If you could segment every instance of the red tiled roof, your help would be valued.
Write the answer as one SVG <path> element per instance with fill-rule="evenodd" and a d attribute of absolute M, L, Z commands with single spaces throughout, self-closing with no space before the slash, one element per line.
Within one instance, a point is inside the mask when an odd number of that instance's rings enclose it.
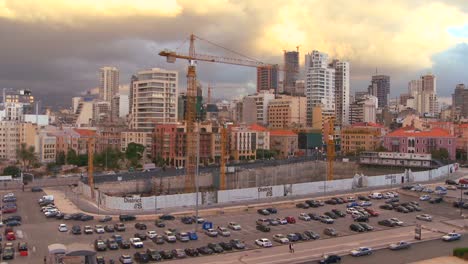
<path fill-rule="evenodd" d="M 270 132 L 270 136 L 296 136 L 297 134 L 291 130 L 271 130 Z"/>
<path fill-rule="evenodd" d="M 468 124 L 464 123 L 466 124 L 461 124 L 460 123 L 459 128 L 468 128 Z"/>
<path fill-rule="evenodd" d="M 387 137 L 454 137 L 447 130 L 439 128 L 434 128 L 431 130 L 421 131 L 413 129 L 415 128 L 410 127 L 406 127 L 394 131 L 387 134 Z"/>
<path fill-rule="evenodd" d="M 253 125 L 249 125 L 249 129 L 256 131 L 258 131 L 263 132 L 268 130 L 264 127 L 260 125 L 256 124 L 251 124 Z"/>
<path fill-rule="evenodd" d="M 359 122 L 361 123 L 356 123 L 351 126 L 356 127 L 363 127 L 361 126 L 368 127 L 374 127 L 383 128 L 383 126 L 379 124 L 370 122 Z"/>
<path fill-rule="evenodd" d="M 88 136 L 86 137 L 94 136 L 96 135 L 96 131 L 95 130 L 81 129 L 74 129 L 74 131 L 78 133 L 81 136 Z"/>

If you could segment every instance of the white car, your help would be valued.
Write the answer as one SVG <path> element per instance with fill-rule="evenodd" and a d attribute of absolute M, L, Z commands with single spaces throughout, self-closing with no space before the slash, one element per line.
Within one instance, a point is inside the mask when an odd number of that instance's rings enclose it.
<path fill-rule="evenodd" d="M 228 225 L 229 228 L 233 230 L 238 231 L 242 229 L 240 225 L 238 223 L 234 222 L 230 222 Z"/>
<path fill-rule="evenodd" d="M 456 190 L 456 187 L 452 185 L 448 185 L 447 187 L 446 185 L 446 189 L 449 190 Z"/>
<path fill-rule="evenodd" d="M 347 197 L 346 201 L 349 202 L 355 202 L 356 200 L 356 198 L 351 196 L 352 197 Z"/>
<path fill-rule="evenodd" d="M 211 229 L 206 229 L 205 232 L 206 235 L 212 237 L 217 237 L 218 233 L 216 230 L 209 228 Z"/>
<path fill-rule="evenodd" d="M 176 242 L 176 237 L 171 231 L 167 230 L 164 232 L 164 236 L 163 236 L 166 241 L 169 242 Z"/>
<path fill-rule="evenodd" d="M 442 235 L 442 240 L 445 241 L 450 241 L 459 240 L 461 238 L 461 234 L 452 232 L 453 233 L 449 233 L 443 236 Z"/>
<path fill-rule="evenodd" d="M 311 220 L 310 216 L 305 213 L 300 213 L 299 217 L 298 218 L 305 221 L 309 221 Z"/>
<path fill-rule="evenodd" d="M 289 243 L 289 239 L 285 236 L 282 234 L 276 234 L 273 236 L 273 240 L 282 244 L 286 244 Z"/>
<path fill-rule="evenodd" d="M 405 223 L 397 218 L 390 218 L 389 220 L 394 222 L 396 225 L 401 226 Z"/>
<path fill-rule="evenodd" d="M 157 235 L 156 231 L 150 230 L 151 231 L 147 231 L 147 237 L 151 239 L 156 237 Z"/>
<path fill-rule="evenodd" d="M 67 232 L 68 230 L 68 228 L 66 224 L 60 224 L 58 228 L 59 232 Z"/>
<path fill-rule="evenodd" d="M 431 199 L 431 196 L 429 195 L 423 195 L 418 199 L 422 201 L 427 201 Z"/>
<path fill-rule="evenodd" d="M 422 215 L 418 215 L 417 214 L 416 219 L 430 222 L 431 220 L 432 222 L 432 216 L 431 216 L 427 214 L 420 214 Z"/>
<path fill-rule="evenodd" d="M 272 247 L 272 244 L 270 240 L 266 238 L 261 238 L 256 240 L 255 239 L 255 244 L 256 244 L 261 247 Z"/>
<path fill-rule="evenodd" d="M 376 199 L 382 199 L 383 197 L 382 193 L 375 192 L 377 193 L 371 193 L 369 196 L 369 198 Z"/>
<path fill-rule="evenodd" d="M 15 197 L 15 194 L 13 193 L 9 193 L 7 194 L 6 194 L 3 196 L 4 198 Z"/>
<path fill-rule="evenodd" d="M 281 224 L 279 225 L 284 225 L 288 224 L 288 221 L 284 218 L 276 218 L 276 220 Z"/>
<path fill-rule="evenodd" d="M 358 210 L 352 207 L 347 209 L 346 208 L 346 213 L 350 214 L 354 213 L 352 212 L 358 213 Z"/>
<path fill-rule="evenodd" d="M 372 248 L 364 247 L 360 247 L 350 252 L 351 256 L 355 256 L 356 257 L 360 256 L 369 255 L 373 253 Z"/>
<path fill-rule="evenodd" d="M 96 225 L 95 227 L 95 231 L 97 234 L 101 234 L 105 233 L 105 230 L 102 225 Z"/>
<path fill-rule="evenodd" d="M 382 195 L 384 199 L 393 198 L 394 198 L 394 195 L 392 193 L 388 192 L 384 193 Z"/>
<path fill-rule="evenodd" d="M 134 248 L 141 248 L 143 247 L 143 243 L 140 238 L 133 237 L 129 239 L 130 241 L 130 242 Z"/>
<path fill-rule="evenodd" d="M 125 264 L 132 264 L 133 262 L 132 257 L 129 255 L 121 255 L 119 259 L 120 261 L 120 263 Z"/>
<path fill-rule="evenodd" d="M 229 237 L 231 235 L 229 230 L 227 228 L 223 227 L 218 227 L 217 230 L 218 234 L 224 237 Z"/>

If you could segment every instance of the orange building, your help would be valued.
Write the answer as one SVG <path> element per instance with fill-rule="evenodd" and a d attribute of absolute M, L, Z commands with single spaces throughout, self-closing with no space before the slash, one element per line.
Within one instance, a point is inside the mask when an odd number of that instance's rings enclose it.
<path fill-rule="evenodd" d="M 293 156 L 297 153 L 298 149 L 298 135 L 291 130 L 271 130 L 270 133 L 270 150 L 277 151 L 279 158 L 287 158 Z"/>

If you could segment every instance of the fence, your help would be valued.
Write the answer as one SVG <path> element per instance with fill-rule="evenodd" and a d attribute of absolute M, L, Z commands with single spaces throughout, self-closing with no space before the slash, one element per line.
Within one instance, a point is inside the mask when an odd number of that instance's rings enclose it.
<path fill-rule="evenodd" d="M 260 199 L 277 197 L 302 195 L 350 190 L 357 188 L 355 185 L 355 179 L 344 179 L 340 180 L 312 182 L 259 187 L 208 192 L 200 192 L 198 198 L 199 204 L 225 203 L 256 200 Z M 124 197 L 111 196 L 95 190 L 95 199 L 100 201 L 100 206 L 110 209 L 129 211 L 140 210 L 150 210 L 158 208 L 165 208 L 191 206 L 195 205 L 196 201 L 196 193 L 142 197 L 138 196 Z M 402 183 L 411 182 L 422 182 L 447 176 L 458 169 L 458 164 L 452 164 L 432 170 L 412 173 L 408 172 L 404 173 L 365 177 L 366 179 L 361 187 L 369 187 L 390 186 Z M 80 192 L 87 197 L 91 197 L 91 189 L 85 184 L 81 182 L 78 187 Z"/>

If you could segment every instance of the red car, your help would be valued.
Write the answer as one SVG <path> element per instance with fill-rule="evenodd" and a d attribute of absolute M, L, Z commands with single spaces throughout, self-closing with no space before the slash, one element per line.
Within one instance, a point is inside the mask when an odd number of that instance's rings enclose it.
<path fill-rule="evenodd" d="M 288 216 L 284 219 L 286 219 L 288 223 L 293 224 L 297 223 L 296 222 L 295 218 L 291 216 Z"/>
<path fill-rule="evenodd" d="M 6 207 L 8 208 L 3 208 L 2 211 L 2 213 L 14 213 L 18 210 L 17 209 L 16 207 Z"/>
<path fill-rule="evenodd" d="M 6 235 L 6 239 L 9 241 L 16 240 L 16 236 L 15 236 L 14 232 L 8 232 Z"/>
<path fill-rule="evenodd" d="M 375 217 L 379 216 L 379 213 L 378 212 L 373 210 L 374 209 L 369 208 L 365 208 L 365 209 L 371 216 Z"/>

